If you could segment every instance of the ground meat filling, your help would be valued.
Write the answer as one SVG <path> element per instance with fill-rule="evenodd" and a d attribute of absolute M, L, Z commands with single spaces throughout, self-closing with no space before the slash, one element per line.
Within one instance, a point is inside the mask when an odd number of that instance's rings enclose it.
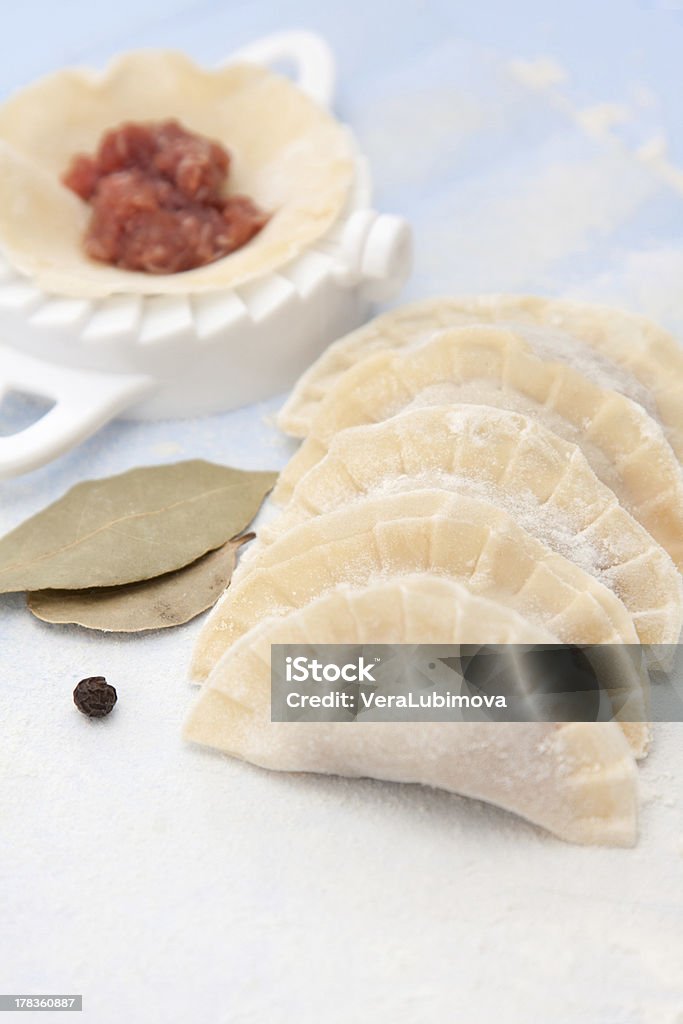
<path fill-rule="evenodd" d="M 184 129 L 178 122 L 172 120 L 154 124 L 127 123 L 104 134 L 95 156 L 77 155 L 62 178 L 64 184 L 93 207 L 84 242 L 85 251 L 93 259 L 125 269 L 158 274 L 175 273 L 206 265 L 243 246 L 266 225 L 269 216 L 245 195 L 225 195 L 231 156 L 220 144 Z"/>

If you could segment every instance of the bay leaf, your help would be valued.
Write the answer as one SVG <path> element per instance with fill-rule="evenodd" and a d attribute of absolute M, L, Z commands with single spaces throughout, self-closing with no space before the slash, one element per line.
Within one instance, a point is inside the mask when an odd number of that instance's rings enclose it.
<path fill-rule="evenodd" d="M 189 621 L 213 605 L 229 584 L 235 564 L 237 549 L 256 535 L 252 533 L 235 539 L 179 570 L 148 580 L 121 586 L 75 590 L 45 590 L 28 593 L 28 607 L 37 618 L 50 623 L 79 625 L 91 629 L 109 632 L 137 632 L 173 627 Z"/>
<path fill-rule="evenodd" d="M 0 539 L 0 593 L 54 589 L 78 589 L 121 585 L 148 579 L 176 570 L 195 561 L 200 556 L 225 544 L 248 526 L 278 476 L 275 472 L 245 471 L 196 459 L 175 464 L 137 468 L 116 476 L 78 484 L 57 501 Z"/>

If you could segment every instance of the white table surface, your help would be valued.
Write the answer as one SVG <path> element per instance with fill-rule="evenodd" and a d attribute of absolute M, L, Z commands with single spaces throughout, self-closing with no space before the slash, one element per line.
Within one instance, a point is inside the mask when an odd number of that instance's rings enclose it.
<path fill-rule="evenodd" d="M 179 729 L 193 695 L 184 675 L 198 622 L 173 631 L 121 639 L 39 623 L 14 595 L 0 599 L 0 992 L 84 993 L 85 1017 L 100 1024 L 131 1022 L 461 1022 L 468 1024 L 681 1024 L 683 1018 L 683 726 L 661 726 L 643 773 L 642 841 L 631 851 L 572 848 L 495 809 L 442 793 L 378 783 L 273 775 L 182 744 Z M 340 112 L 354 125 L 373 164 L 380 208 L 406 213 L 415 224 L 418 259 L 407 297 L 442 291 L 525 290 L 603 298 L 651 313 L 683 334 L 682 196 L 661 171 L 666 162 L 683 165 L 682 18 L 674 3 L 483 3 L 423 2 L 319 4 L 309 0 L 243 3 L 126 0 L 109 6 L 28 1 L 3 7 L 0 92 L 68 62 L 100 62 L 117 50 L 140 45 L 176 45 L 209 62 L 264 32 L 292 26 L 323 31 L 340 57 Z M 116 423 L 51 467 L 0 486 L 0 531 L 9 529 L 79 480 L 142 465 L 199 456 L 241 466 L 278 468 L 289 451 L 270 419 L 281 398 L 255 408 L 186 422 Z M 88 722 L 73 709 L 70 693 L 79 677 L 102 673 L 118 688 L 119 704 L 106 721 Z M 546 57 L 565 67 L 565 81 L 534 88 L 518 62 Z M 555 79 L 535 63 L 533 81 Z M 21 410 L 5 417 L 7 428 L 17 424 Z M 607 125 L 608 137 L 590 136 Z"/>

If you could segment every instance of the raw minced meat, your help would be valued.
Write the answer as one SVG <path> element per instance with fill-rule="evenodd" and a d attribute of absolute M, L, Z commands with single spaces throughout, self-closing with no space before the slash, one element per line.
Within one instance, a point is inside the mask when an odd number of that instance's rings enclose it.
<path fill-rule="evenodd" d="M 92 206 L 92 214 L 83 243 L 89 257 L 126 269 L 162 274 L 187 270 L 213 262 L 246 244 L 265 224 L 269 216 L 245 195 L 225 195 L 231 155 L 218 143 L 188 131 L 172 120 L 153 124 L 126 123 L 104 134 L 95 156 L 76 155 L 63 178 L 64 184 Z"/>

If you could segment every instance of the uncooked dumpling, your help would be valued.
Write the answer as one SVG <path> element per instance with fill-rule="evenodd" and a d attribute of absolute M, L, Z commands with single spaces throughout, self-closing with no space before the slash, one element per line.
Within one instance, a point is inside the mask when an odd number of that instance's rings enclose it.
<path fill-rule="evenodd" d="M 602 386 L 619 391 L 648 408 L 660 420 L 679 459 L 683 461 L 683 352 L 673 337 L 646 318 L 604 306 L 527 296 L 486 295 L 471 297 L 433 299 L 402 307 L 378 318 L 330 346 L 299 380 L 278 418 L 282 430 L 298 437 L 306 437 L 319 404 L 345 370 L 375 351 L 419 345 L 441 328 L 480 324 L 499 325 L 513 329 L 527 341 L 538 355 L 565 360 Z"/>
<path fill-rule="evenodd" d="M 271 615 L 282 615 L 307 603 L 339 583 L 362 584 L 374 579 L 415 572 L 432 571 L 465 583 L 474 592 L 506 604 L 558 636 L 561 642 L 590 644 L 639 642 L 632 619 L 616 595 L 579 567 L 548 548 L 517 525 L 509 514 L 482 501 L 443 491 L 422 490 L 366 500 L 301 524 L 264 550 L 257 566 L 234 581 L 205 623 L 195 648 L 191 675 L 198 681 L 204 680 L 225 650 L 258 622 Z"/>
<path fill-rule="evenodd" d="M 44 290 L 61 295 L 103 298 L 115 293 L 192 294 L 229 289 L 263 277 L 302 254 L 324 235 L 344 211 L 355 170 L 348 130 L 286 78 L 257 65 L 229 65 L 205 71 L 180 52 L 147 49 L 120 56 L 102 73 L 70 68 L 56 72 L 15 94 L 0 106 L 0 247 L 14 268 L 27 275 Z M 81 240 L 91 209 L 61 183 L 61 176 L 76 153 L 93 151 L 104 131 L 127 121 L 154 121 L 177 117 L 188 129 L 223 143 L 231 152 L 231 191 L 247 194 L 272 215 L 267 225 L 250 243 L 211 264 L 179 274 L 147 275 L 94 262 L 85 255 Z"/>
<path fill-rule="evenodd" d="M 298 480 L 325 455 L 335 434 L 346 427 L 381 421 L 409 408 L 448 403 L 478 404 L 505 408 L 531 415 L 557 434 L 580 446 L 598 477 L 613 490 L 623 505 L 665 548 L 679 568 L 683 563 L 683 476 L 675 456 L 657 423 L 637 404 L 618 393 L 601 388 L 566 364 L 542 360 L 529 353 L 527 345 L 512 332 L 484 327 L 469 327 L 443 332 L 417 349 L 405 353 L 383 352 L 369 357 L 344 374 L 322 404 L 307 438 L 285 468 L 272 495 L 277 504 L 287 503 Z"/>
<path fill-rule="evenodd" d="M 303 521 L 334 510 L 365 496 L 424 487 L 442 488 L 482 498 L 507 510 L 524 529 L 599 579 L 619 596 L 632 616 L 642 644 L 677 644 L 683 619 L 683 600 L 680 575 L 668 555 L 618 503 L 614 493 L 599 481 L 580 450 L 525 415 L 486 406 L 458 405 L 411 410 L 374 425 L 350 428 L 334 435 L 327 455 L 299 480 L 288 505 L 279 517 L 264 527 L 241 565 L 240 573 L 256 566 L 263 548 Z"/>
<path fill-rule="evenodd" d="M 638 799 L 634 757 L 623 734 L 614 722 L 557 725 L 548 723 L 365 723 L 271 723 L 270 718 L 270 645 L 276 643 L 419 643 L 508 642 L 545 643 L 549 635 L 506 608 L 474 596 L 453 581 L 431 577 L 410 576 L 373 584 L 366 589 L 336 589 L 284 617 L 261 622 L 234 644 L 218 663 L 186 722 L 185 737 L 270 769 L 338 774 L 426 784 L 492 803 L 517 813 L 569 842 L 631 845 L 635 841 Z"/>

